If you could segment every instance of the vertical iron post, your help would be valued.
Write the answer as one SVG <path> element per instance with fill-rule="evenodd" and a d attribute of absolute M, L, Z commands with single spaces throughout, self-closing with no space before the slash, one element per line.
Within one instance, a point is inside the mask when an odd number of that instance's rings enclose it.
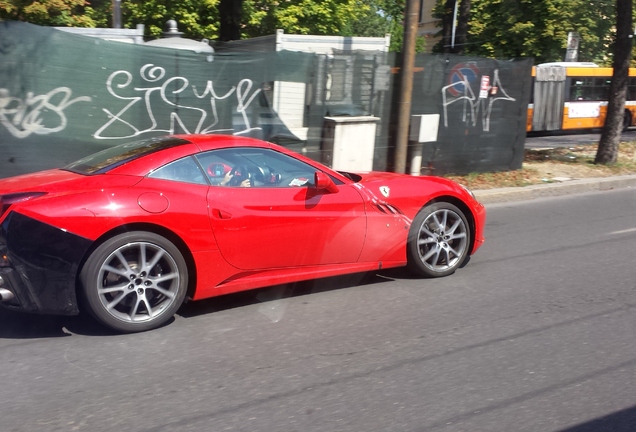
<path fill-rule="evenodd" d="M 122 27 L 121 18 L 121 0 L 112 0 L 112 20 L 113 18 L 112 24 L 112 28 L 119 29 L 123 28 Z"/>

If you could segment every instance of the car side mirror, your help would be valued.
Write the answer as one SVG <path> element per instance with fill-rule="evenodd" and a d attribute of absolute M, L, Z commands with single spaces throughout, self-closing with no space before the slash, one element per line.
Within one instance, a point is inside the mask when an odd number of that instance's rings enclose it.
<path fill-rule="evenodd" d="M 314 183 L 317 190 L 323 190 L 332 193 L 336 193 L 340 190 L 338 188 L 329 175 L 321 171 L 315 171 L 315 179 Z"/>

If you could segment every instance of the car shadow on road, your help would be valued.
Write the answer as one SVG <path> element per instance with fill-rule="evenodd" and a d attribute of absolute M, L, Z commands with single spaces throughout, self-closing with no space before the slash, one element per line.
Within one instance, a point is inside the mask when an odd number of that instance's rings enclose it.
<path fill-rule="evenodd" d="M 635 430 L 636 420 L 636 406 L 633 406 L 626 409 L 598 418 L 592 420 L 560 431 L 558 432 L 597 432 L 601 431 L 624 432 L 632 432 Z"/>
<path fill-rule="evenodd" d="M 74 333 L 93 336 L 114 334 L 94 321 L 88 314 L 82 314 L 75 316 L 61 316 L 32 314 L 14 311 L 6 309 L 0 309 L 0 338 L 13 339 L 22 339 L 43 338 L 66 337 Z"/>
<path fill-rule="evenodd" d="M 392 269 L 379 272 L 360 273 L 275 286 L 235 293 L 184 304 L 177 313 L 181 317 L 187 318 L 257 304 L 265 303 L 291 297 L 309 295 L 317 293 L 391 281 L 397 278 L 408 278 L 409 274 L 402 269 Z M 115 336 L 120 334 L 102 326 L 86 313 L 75 316 L 59 316 L 31 314 L 0 308 L 0 338 L 11 339 L 24 339 L 66 337 L 74 334 L 88 336 Z M 174 317 L 162 326 L 170 326 L 174 321 Z"/>
<path fill-rule="evenodd" d="M 294 297 L 309 295 L 327 291 L 331 291 L 366 285 L 381 283 L 394 280 L 398 276 L 402 278 L 410 276 L 402 269 L 392 269 L 379 272 L 359 273 L 327 278 L 316 279 L 283 285 L 279 285 L 230 294 L 185 304 L 177 313 L 182 317 L 187 318 L 217 312 Z"/>

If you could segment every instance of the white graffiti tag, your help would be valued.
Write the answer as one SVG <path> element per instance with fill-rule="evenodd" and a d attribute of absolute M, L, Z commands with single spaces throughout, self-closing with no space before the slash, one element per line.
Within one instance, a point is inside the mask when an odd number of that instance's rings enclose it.
<path fill-rule="evenodd" d="M 492 84 L 488 84 L 487 89 L 482 89 L 479 97 L 476 96 L 471 87 L 469 80 L 463 75 L 462 79 L 442 88 L 444 120 L 444 126 L 448 128 L 448 116 L 447 107 L 454 103 L 463 101 L 462 122 L 469 123 L 474 127 L 477 123 L 480 107 L 482 110 L 482 127 L 483 131 L 489 131 L 490 121 L 493 105 L 497 101 L 515 101 L 516 99 L 509 96 L 503 87 L 499 77 L 499 70 L 495 70 Z M 453 96 L 453 94 L 459 94 L 458 96 Z M 500 93 L 500 96 L 495 96 Z"/>
<path fill-rule="evenodd" d="M 245 129 L 233 133 L 238 134 L 261 128 L 252 128 L 246 111 L 257 95 L 261 92 L 260 87 L 252 92 L 253 82 L 248 79 L 243 79 L 223 94 L 217 94 L 212 81 L 207 81 L 203 92 L 199 93 L 194 85 L 190 86 L 189 79 L 179 76 L 167 78 L 164 68 L 149 63 L 140 68 L 140 76 L 147 86 L 130 87 L 134 76 L 126 70 L 114 71 L 105 82 L 109 93 L 116 98 L 127 102 L 116 114 L 105 108 L 102 109 L 110 119 L 92 135 L 97 139 L 118 139 L 135 137 L 144 133 L 159 132 L 175 133 L 179 129 L 184 133 L 207 133 L 225 131 L 232 131 L 232 129 L 216 129 L 220 119 L 216 102 L 226 100 L 232 96 L 236 97 L 236 110 L 242 117 Z M 209 117 L 207 109 L 179 103 L 179 98 L 186 99 L 190 94 L 201 100 L 209 100 Z M 169 121 L 158 121 L 156 113 L 159 109 L 158 102 L 170 106 Z M 138 115 L 140 107 L 144 112 L 143 116 Z M 127 91 L 128 95 L 121 94 Z M 191 89 L 192 93 L 187 92 Z"/>
<path fill-rule="evenodd" d="M 64 110 L 73 104 L 82 101 L 90 102 L 92 97 L 84 96 L 72 99 L 72 90 L 67 87 L 59 87 L 43 95 L 36 95 L 32 92 L 27 93 L 25 99 L 10 96 L 9 90 L 0 87 L 0 122 L 15 138 L 26 138 L 32 134 L 45 135 L 61 131 L 66 128 L 67 120 Z"/>

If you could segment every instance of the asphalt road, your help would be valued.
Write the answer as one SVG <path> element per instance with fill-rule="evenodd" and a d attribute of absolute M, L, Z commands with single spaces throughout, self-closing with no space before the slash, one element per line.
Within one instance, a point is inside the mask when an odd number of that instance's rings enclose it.
<path fill-rule="evenodd" d="M 361 431 L 503 431 L 633 431 L 636 424 L 636 265 L 636 189 L 611 191 L 488 206 L 487 243 L 466 267 L 450 277 L 434 280 L 413 279 L 400 271 L 329 279 L 235 295 L 189 305 L 167 326 L 144 334 L 108 335 L 86 318 L 35 317 L 0 311 L 0 430 L 9 432 L 64 431 L 257 431 L 278 432 Z"/>

